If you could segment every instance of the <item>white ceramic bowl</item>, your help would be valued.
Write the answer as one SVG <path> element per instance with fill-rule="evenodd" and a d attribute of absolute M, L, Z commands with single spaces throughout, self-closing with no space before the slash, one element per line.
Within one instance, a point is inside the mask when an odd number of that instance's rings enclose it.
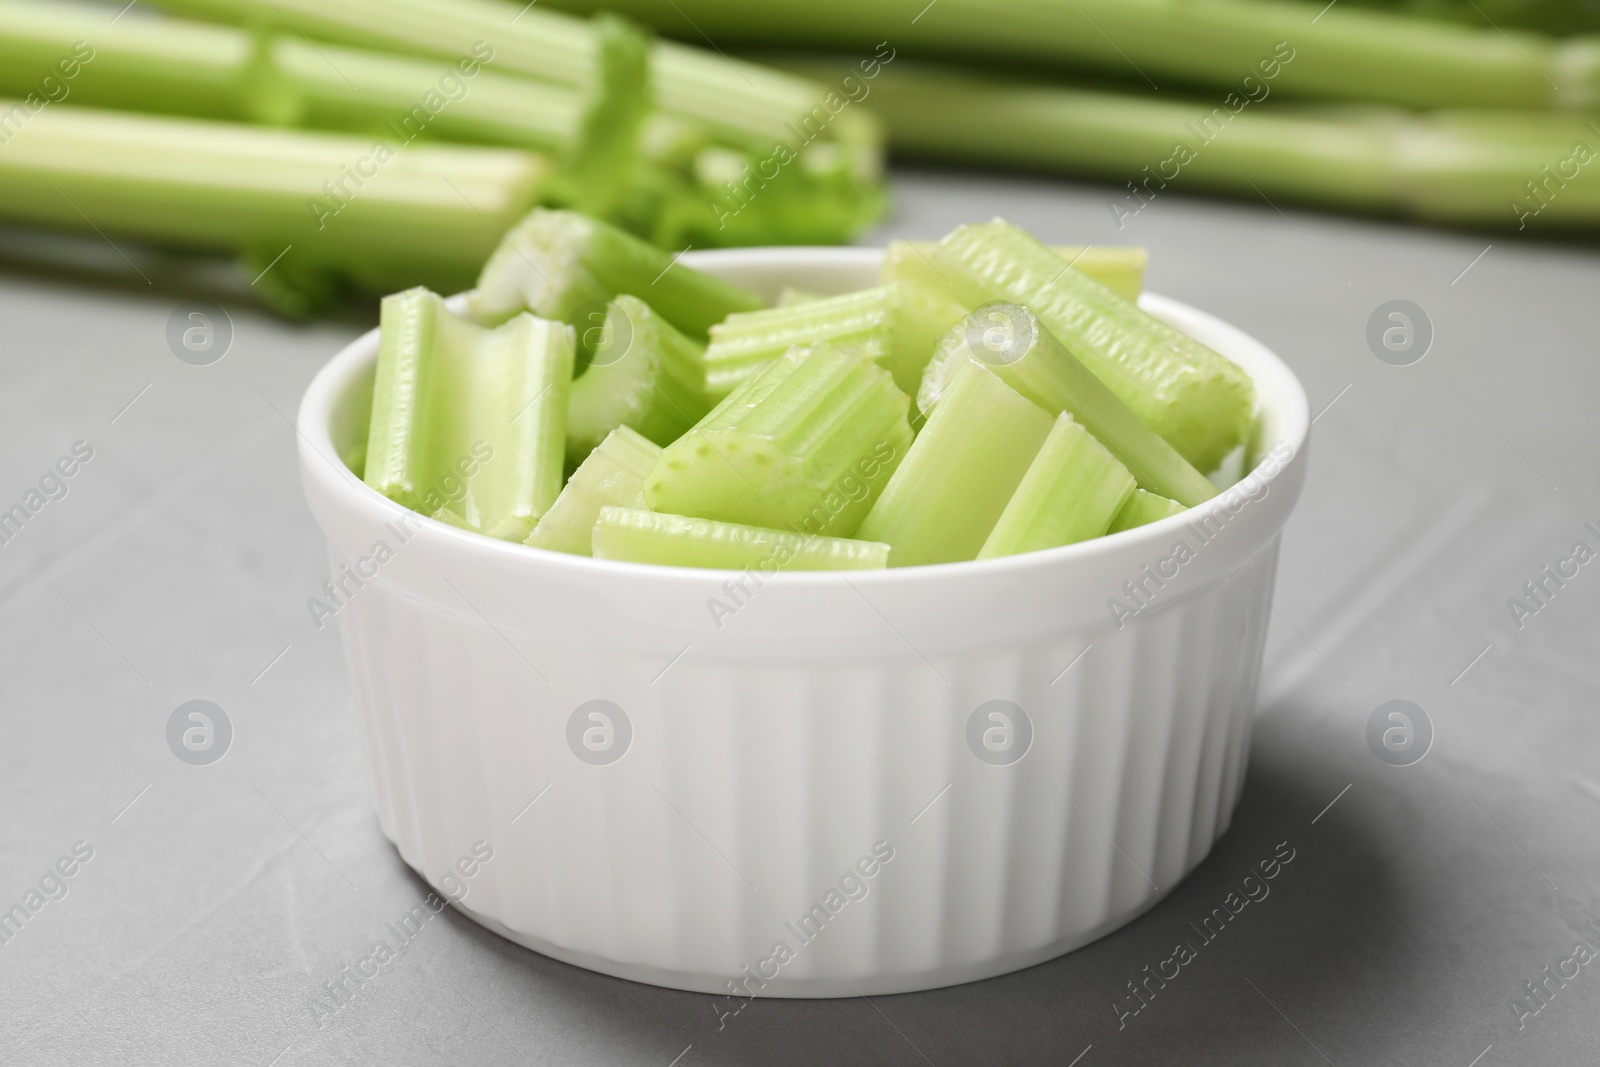
<path fill-rule="evenodd" d="M 819 997 L 911 991 L 999 975 L 1063 954 L 1132 920 L 1188 875 L 1226 829 L 1242 787 L 1280 533 L 1303 485 L 1308 415 L 1303 388 L 1272 352 L 1236 329 L 1172 300 L 1146 294 L 1144 308 L 1237 361 L 1257 382 L 1268 457 L 1241 486 L 1186 514 L 1092 542 L 995 560 L 875 572 L 745 574 L 596 561 L 496 541 L 414 516 L 377 494 L 334 459 L 365 433 L 377 331 L 346 347 L 312 381 L 299 412 L 303 484 L 346 595 L 338 607 L 379 820 L 405 861 L 485 927 L 549 956 L 624 978 L 703 992 Z M 782 285 L 836 293 L 874 285 L 881 252 L 856 249 L 758 249 L 687 254 L 684 263 L 774 296 Z"/>

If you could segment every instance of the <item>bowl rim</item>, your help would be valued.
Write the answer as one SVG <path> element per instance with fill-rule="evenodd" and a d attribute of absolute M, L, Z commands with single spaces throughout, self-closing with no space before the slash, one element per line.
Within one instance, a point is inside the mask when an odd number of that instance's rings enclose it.
<path fill-rule="evenodd" d="M 437 521 L 393 502 L 358 478 L 339 457 L 330 432 L 335 405 L 377 355 L 379 329 L 375 327 L 346 344 L 313 377 L 302 398 L 296 421 L 302 478 L 318 482 L 328 494 L 380 524 L 407 516 L 442 545 L 481 561 L 526 568 L 565 568 L 576 574 L 588 573 L 681 583 L 700 589 L 708 578 L 717 580 L 749 571 L 595 559 L 498 539 Z M 1153 523 L 1069 545 L 989 559 L 867 570 L 762 572 L 762 583 L 794 588 L 830 588 L 844 584 L 884 588 L 942 580 L 956 581 L 978 577 L 1014 580 L 1035 571 L 1094 566 L 1125 551 L 1156 548 L 1190 522 L 1226 508 L 1226 489 L 1206 502 Z M 1291 447 L 1290 457 L 1264 474 L 1265 455 L 1252 470 L 1241 472 L 1240 481 L 1254 473 L 1269 492 L 1303 461 L 1310 430 L 1309 403 L 1300 379 L 1276 353 L 1239 328 L 1191 305 L 1145 290 L 1138 305 L 1166 321 L 1183 319 L 1228 337 L 1229 347 L 1253 349 L 1252 358 L 1263 366 L 1245 369 L 1257 386 L 1258 406 L 1272 398 L 1280 439 Z M 777 246 L 683 252 L 679 258 L 688 266 L 718 268 L 719 275 L 745 266 L 768 269 L 785 261 L 797 267 L 839 266 L 861 267 L 881 262 L 885 249 L 866 247 Z M 446 299 L 451 310 L 463 311 L 470 293 L 462 292 Z"/>

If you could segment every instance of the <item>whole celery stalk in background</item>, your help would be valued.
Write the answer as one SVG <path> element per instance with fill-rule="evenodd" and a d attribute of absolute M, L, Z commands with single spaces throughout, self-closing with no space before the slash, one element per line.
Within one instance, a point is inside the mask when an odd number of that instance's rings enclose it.
<path fill-rule="evenodd" d="M 907 54 L 1013 65 L 1027 61 L 1053 73 L 1095 73 L 1168 90 L 1174 82 L 1231 90 L 1286 41 L 1296 54 L 1274 86 L 1286 94 L 1310 98 L 1375 101 L 1416 107 L 1589 108 L 1600 102 L 1600 40 L 1553 38 L 1534 33 L 1503 31 L 1486 22 L 1468 26 L 1353 6 L 1278 0 L 945 0 L 926 6 L 913 0 L 809 0 L 804 4 L 752 4 L 736 0 L 554 0 L 555 6 L 578 11 L 604 9 L 629 15 L 668 34 L 729 44 L 828 48 L 854 52 L 886 38 Z"/>
<path fill-rule="evenodd" d="M 1167 189 L 1222 192 L 1399 216 L 1446 224 L 1556 231 L 1600 226 L 1600 123 L 1582 115 L 1483 110 L 1416 112 L 1374 107 L 1346 108 L 1307 105 L 1249 108 L 1217 121 L 1221 100 L 1168 100 L 1130 93 L 1031 83 L 898 62 L 875 81 L 870 104 L 888 120 L 892 148 L 905 156 L 944 160 L 970 160 L 1115 179 L 1120 183 L 1108 200 L 1108 212 L 1121 228 Z M 844 66 L 827 60 L 785 59 L 784 67 L 823 76 Z"/>
<path fill-rule="evenodd" d="M 311 311 L 351 283 L 369 292 L 387 292 L 421 280 L 450 292 L 468 286 L 504 231 L 527 212 L 549 177 L 548 161 L 517 150 L 437 144 L 382 151 L 370 137 L 269 129 L 54 105 L 32 114 L 19 102 L 0 99 L 0 118 L 21 113 L 29 117 L 0 146 L 0 219 L 139 238 L 187 249 L 234 251 L 246 255 L 257 291 L 292 313 Z"/>
<path fill-rule="evenodd" d="M 1417 17 L 1457 22 L 1478 27 L 1489 25 L 1533 29 L 1557 35 L 1569 35 L 1600 32 L 1600 7 L 1591 0 L 1346 0 L 1359 6 Z"/>
<path fill-rule="evenodd" d="M 173 247 L 243 251 L 250 278 L 275 265 L 256 289 L 289 313 L 312 311 L 345 287 L 384 292 L 419 284 L 447 291 L 465 286 L 497 239 L 534 203 L 585 210 L 665 248 L 750 243 L 832 243 L 849 239 L 881 210 L 881 131 L 865 114 L 844 115 L 801 145 L 791 119 L 828 91 L 798 78 L 657 43 L 621 18 L 584 21 L 480 0 L 469 10 L 422 0 L 378 5 L 366 0 L 213 0 L 173 4 L 250 27 L 134 15 L 109 21 L 100 10 L 27 0 L 0 0 L 0 94 L 18 98 L 0 109 L 0 179 L 28 187 L 0 203 L 0 220 L 101 230 Z M 339 141 L 277 137 L 241 123 L 359 133 Z M 795 141 L 790 165 L 762 178 L 753 173 L 779 143 L 774 130 Z M 89 119 L 82 105 L 212 120 L 203 125 L 106 112 Z M 475 175 L 493 159 L 500 189 L 482 205 Z M 444 141 L 533 151 L 449 156 Z M 445 176 L 417 184 L 414 161 L 444 161 Z M 350 45 L 307 38 L 298 29 L 315 23 Z M 748 202 L 731 213 L 717 203 L 737 187 Z M 126 190 L 112 178 L 121 160 L 131 161 Z M 762 87 L 755 93 L 734 90 L 731 79 Z"/>
<path fill-rule="evenodd" d="M 705 137 L 707 143 L 688 162 L 693 180 L 688 195 L 672 197 L 653 218 L 650 233 L 631 220 L 631 228 L 663 245 L 699 244 L 836 243 L 876 221 L 882 205 L 882 133 L 875 119 L 861 108 L 821 109 L 830 89 L 793 76 L 667 41 L 649 49 L 649 75 L 657 111 Z M 451 60 L 481 41 L 494 50 L 496 70 L 590 92 L 605 79 L 602 27 L 565 15 L 501 0 L 159 0 L 157 5 L 175 13 L 360 47 Z M 716 210 L 732 198 L 739 210 Z M 754 186 L 759 195 L 743 197 Z"/>

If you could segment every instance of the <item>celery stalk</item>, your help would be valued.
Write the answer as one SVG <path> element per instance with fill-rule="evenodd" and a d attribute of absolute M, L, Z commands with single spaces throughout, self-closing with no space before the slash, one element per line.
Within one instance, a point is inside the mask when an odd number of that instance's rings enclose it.
<path fill-rule="evenodd" d="M 682 332 L 699 338 L 729 314 L 762 306 L 760 300 L 747 291 L 677 263 L 675 257 L 601 221 L 567 211 L 555 211 L 537 208 L 507 233 L 483 267 L 471 304 L 474 315 L 487 322 L 501 320 L 525 308 L 545 317 L 568 320 L 586 303 L 604 303 L 623 293 L 646 301 L 656 312 Z"/>
<path fill-rule="evenodd" d="M 277 27 L 326 40 L 399 52 L 449 58 L 465 52 L 477 41 L 486 41 L 495 49 L 497 65 L 530 77 L 586 88 L 597 79 L 598 32 L 592 24 L 544 8 L 489 0 L 158 0 L 158 6 L 174 12 L 217 21 Z M 827 91 L 795 77 L 665 41 L 652 50 L 652 74 L 664 109 L 739 136 L 764 140 L 787 137 L 786 123 L 799 121 Z"/>
<path fill-rule="evenodd" d="M 1139 224 L 1148 210 L 1175 191 L 1228 193 L 1253 202 L 1300 203 L 1449 224 L 1556 233 L 1600 227 L 1600 183 L 1587 166 L 1558 185 L 1555 169 L 1574 156 L 1575 144 L 1597 144 L 1583 114 L 1483 110 L 1418 113 L 1390 108 L 1250 107 L 1235 114 L 1218 98 L 1165 100 L 1140 94 L 1001 79 L 899 60 L 875 79 L 871 104 L 888 121 L 893 149 L 905 157 L 1023 167 L 1114 180 L 1118 185 L 1106 208 L 1119 229 Z M 784 60 L 784 66 L 817 77 L 840 76 L 839 63 Z"/>
<path fill-rule="evenodd" d="M 958 227 L 939 243 L 940 258 L 977 294 L 1026 305 L 1059 341 L 1134 412 L 1200 471 L 1208 471 L 1245 438 L 1254 405 L 1254 386 L 1247 374 L 1226 358 L 1134 306 L 1088 276 L 1061 264 L 1061 259 L 1023 231 L 999 219 L 990 223 Z M 1198 502 L 1178 493 L 1162 492 L 1189 505 Z"/>
<path fill-rule="evenodd" d="M 994 65 L 1030 65 L 1063 74 L 1093 71 L 1167 90 L 1175 82 L 1241 93 L 1243 78 L 1268 74 L 1274 91 L 1307 98 L 1378 101 L 1414 107 L 1587 108 L 1595 105 L 1600 78 L 1599 45 L 1591 38 L 1563 39 L 1501 29 L 1476 17 L 1471 27 L 1336 4 L 1324 6 L 1286 0 L 1005 0 L 941 0 L 923 13 L 896 0 L 818 0 L 802 5 L 752 4 L 721 0 L 555 0 L 569 11 L 604 7 L 696 41 L 715 40 L 719 45 L 764 44 L 788 49 L 810 46 L 864 55 L 885 38 L 907 55 L 960 56 Z"/>
<path fill-rule="evenodd" d="M 965 314 L 965 309 L 938 292 L 911 281 L 896 281 L 887 285 L 846 294 L 783 304 L 774 308 L 735 314 L 711 328 L 711 341 L 706 353 L 708 392 L 723 397 L 797 344 L 820 342 L 849 345 L 888 369 L 903 392 L 914 393 L 942 330 Z"/>
<path fill-rule="evenodd" d="M 1144 525 L 1182 512 L 1185 508 L 1176 501 L 1139 489 L 1129 497 L 1112 522 L 1108 532 L 1114 533 Z"/>
<path fill-rule="evenodd" d="M 499 538 L 522 541 L 559 494 L 562 480 L 566 401 L 573 363 L 572 331 L 567 326 L 523 314 L 492 330 L 450 313 L 438 295 L 418 287 L 383 300 L 379 352 L 364 478 L 367 484 L 407 507 Z"/>
<path fill-rule="evenodd" d="M 840 242 L 878 220 L 882 195 L 882 131 L 876 119 L 862 108 L 828 108 L 829 88 L 784 73 L 665 41 L 651 47 L 649 75 L 659 115 L 703 130 L 714 143 L 694 155 L 691 173 L 682 182 L 653 177 L 661 202 L 641 216 L 625 211 L 630 228 L 665 246 Z M 589 97 L 602 74 L 600 32 L 595 25 L 529 5 L 488 0 L 158 0 L 164 8 L 208 19 L 270 28 L 323 41 L 450 59 L 481 43 L 494 49 L 496 70 L 573 87 Z M 731 159 L 733 163 L 703 172 L 705 160 Z"/>
<path fill-rule="evenodd" d="M 1148 251 L 1142 247 L 1109 245 L 1051 245 L 1050 250 L 1075 269 L 1088 275 L 1127 300 L 1136 302 L 1142 290 L 1144 276 L 1148 265 Z M 938 241 L 892 241 L 888 244 L 881 274 L 881 285 L 899 281 L 913 281 L 943 291 L 956 292 L 938 266 Z"/>
<path fill-rule="evenodd" d="M 594 448 L 572 474 L 556 500 L 540 519 L 525 543 L 531 546 L 578 555 L 592 555 L 592 532 L 601 510 L 606 507 L 645 508 L 643 485 L 661 452 L 660 447 L 625 426 L 619 426 Z"/>
<path fill-rule="evenodd" d="M 975 559 L 1052 429 L 1053 418 L 976 362 L 961 365 L 900 466 L 855 533 L 861 540 L 880 541 L 891 545 L 890 565 L 895 567 Z"/>
<path fill-rule="evenodd" d="M 1014 389 L 1053 415 L 1068 412 L 1101 441 L 1144 486 L 1192 505 L 1216 495 L 1216 487 L 1148 426 L 1044 327 L 1029 308 L 996 302 L 980 308 L 946 335 L 928 368 L 917 400 L 924 414 L 935 405 L 951 376 L 967 363 L 975 362 L 987 367 Z"/>
<path fill-rule="evenodd" d="M 604 507 L 593 530 L 594 555 L 598 558 L 689 567 L 754 571 L 762 578 L 778 571 L 879 569 L 885 566 L 890 551 L 887 545 L 841 538 L 812 535 L 622 507 Z"/>
<path fill-rule="evenodd" d="M 886 371 L 858 352 L 828 346 L 793 349 L 729 395 L 686 435 L 667 447 L 646 485 L 646 497 L 653 510 L 746 524 L 849 537 L 905 454 L 913 436 L 906 418 L 909 402 Z"/>
<path fill-rule="evenodd" d="M 670 444 L 708 413 L 711 406 L 705 390 L 704 348 L 672 327 L 643 302 L 631 296 L 619 296 L 600 314 L 599 341 L 591 346 L 582 335 L 597 329 L 594 323 L 579 323 L 579 347 L 593 347 L 593 356 L 588 367 L 574 380 L 568 407 L 567 448 L 569 458 L 578 461 L 618 426 L 630 428 L 658 445 Z"/>
<path fill-rule="evenodd" d="M 707 390 L 714 396 L 724 397 L 797 344 L 829 342 L 842 345 L 851 344 L 870 358 L 881 359 L 884 349 L 883 327 L 887 313 L 888 290 L 877 288 L 767 309 L 732 314 L 710 329 L 710 342 L 705 352 Z"/>
<path fill-rule="evenodd" d="M 577 90 L 496 72 L 483 63 L 493 53 L 486 47 L 444 59 L 392 55 L 306 41 L 298 36 L 266 37 L 235 28 L 177 19 L 120 19 L 111 23 L 95 10 L 33 0 L 0 0 L 0 93 L 26 94 L 81 42 L 88 61 L 74 64 L 78 72 L 63 84 L 69 100 L 94 106 L 287 126 L 371 132 L 397 146 L 424 134 L 455 140 L 559 152 L 576 139 L 583 116 L 584 99 Z"/>
<path fill-rule="evenodd" d="M 332 276 L 380 293 L 423 281 L 441 288 L 467 285 L 503 228 L 525 213 L 549 171 L 540 157 L 509 150 L 432 144 L 378 152 L 370 138 L 241 127 L 220 123 L 140 116 L 76 107 L 48 107 L 34 115 L 22 104 L 0 99 L 0 218 L 149 239 L 181 247 L 254 252 L 271 275 Z M 5 126 L 5 118 L 26 115 L 19 129 Z"/>
<path fill-rule="evenodd" d="M 653 109 L 652 40 L 631 25 L 608 15 L 582 28 L 594 47 L 593 63 L 579 81 L 538 81 L 507 63 L 488 38 L 464 39 L 457 54 L 440 47 L 430 55 L 394 55 L 305 38 L 294 20 L 263 23 L 260 33 L 181 20 L 108 19 L 91 9 L 27 0 L 0 0 L 0 93 L 37 91 L 47 74 L 63 97 L 92 105 L 280 125 L 370 132 L 396 147 L 420 137 L 531 148 L 561 156 L 562 172 L 546 191 L 547 202 L 600 215 L 666 245 L 768 243 L 787 234 L 804 242 L 847 238 L 873 208 L 848 182 L 872 192 L 878 179 L 862 173 L 828 174 L 823 155 L 839 146 L 827 139 L 802 150 L 804 162 L 785 169 L 755 208 L 724 227 L 707 200 L 720 194 L 696 177 L 702 156 L 712 145 L 710 132 L 699 122 Z M 737 181 L 772 153 L 772 144 L 739 142 L 728 149 L 736 161 L 731 178 Z M 882 138 L 873 126 L 867 153 L 874 158 Z M 273 3 L 271 16 L 288 15 Z"/>
<path fill-rule="evenodd" d="M 979 553 L 978 558 L 990 558 L 1050 548 L 1103 536 L 1136 489 L 1134 479 L 1112 453 L 1068 414 L 1061 413 Z"/>
<path fill-rule="evenodd" d="M 916 394 L 924 371 L 943 336 L 973 310 L 970 288 L 954 282 L 960 273 L 939 268 L 938 242 L 890 241 L 880 271 L 880 284 L 887 288 L 884 361 L 906 393 Z M 1055 246 L 1051 248 L 1065 263 L 1091 276 L 1129 300 L 1137 300 L 1149 255 L 1142 248 L 1107 246 Z"/>

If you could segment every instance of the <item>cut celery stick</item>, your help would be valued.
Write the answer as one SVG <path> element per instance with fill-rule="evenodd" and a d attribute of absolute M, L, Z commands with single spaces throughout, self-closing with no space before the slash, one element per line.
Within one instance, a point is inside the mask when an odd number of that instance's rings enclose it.
<path fill-rule="evenodd" d="M 673 442 L 709 412 L 711 405 L 704 388 L 703 347 L 683 335 L 636 297 L 619 296 L 605 309 L 597 343 L 588 346 L 595 352 L 587 369 L 573 382 L 567 415 L 567 453 L 570 460 L 579 461 L 616 427 L 627 426 L 660 446 Z"/>
<path fill-rule="evenodd" d="M 591 534 L 601 509 L 607 507 L 642 508 L 646 506 L 643 491 L 644 481 L 660 455 L 660 447 L 626 426 L 619 426 L 592 450 L 568 480 L 557 499 L 524 542 L 531 546 L 583 556 L 592 555 Z"/>
<path fill-rule="evenodd" d="M 393 500 L 433 517 L 446 508 L 470 528 L 497 538 L 522 540 L 560 492 L 565 438 L 565 412 L 573 362 L 571 330 L 564 325 L 523 314 L 491 330 L 451 314 L 438 295 L 419 287 L 387 298 L 382 303 L 380 343 L 364 481 Z"/>
<path fill-rule="evenodd" d="M 654 510 L 730 522 L 849 537 L 907 452 L 912 435 L 907 419 L 908 399 L 894 384 L 891 375 L 860 353 L 828 345 L 793 349 L 729 395 L 694 428 L 665 449 L 646 486 L 646 498 Z"/>
<path fill-rule="evenodd" d="M 733 315 L 711 329 L 711 342 L 707 350 L 707 388 L 713 397 L 725 396 L 795 345 L 824 341 L 855 346 L 888 369 L 903 392 L 914 393 L 940 336 L 968 310 L 932 288 L 907 281 L 841 295 L 785 303 L 780 299 L 778 307 Z"/>
<path fill-rule="evenodd" d="M 690 567 L 753 571 L 762 578 L 782 570 L 852 570 L 884 568 L 889 555 L 889 545 L 799 533 L 630 508 L 604 507 L 593 529 L 593 554 L 597 558 Z"/>
<path fill-rule="evenodd" d="M 1126 502 L 1117 514 L 1107 532 L 1114 533 L 1144 525 L 1182 512 L 1186 509 L 1176 501 L 1139 489 Z"/>
<path fill-rule="evenodd" d="M 970 308 L 958 303 L 937 288 L 907 280 L 889 283 L 886 350 L 882 361 L 895 377 L 897 384 L 910 395 L 915 395 L 924 371 L 935 351 L 942 335 L 963 318 Z"/>
<path fill-rule="evenodd" d="M 917 399 L 924 414 L 938 401 L 941 388 L 956 368 L 975 361 L 990 368 L 1005 382 L 1053 415 L 1068 411 L 1114 453 L 1144 487 L 1190 506 L 1214 496 L 1218 489 L 1157 434 L 1053 336 L 1030 309 L 1015 304 L 995 303 L 981 307 L 947 334 L 926 370 Z"/>
<path fill-rule="evenodd" d="M 862 539 L 891 544 L 890 565 L 894 567 L 975 559 L 1052 429 L 1052 417 L 978 364 L 969 362 L 960 367 L 901 465 L 855 533 Z"/>
<path fill-rule="evenodd" d="M 890 291 L 885 362 L 902 388 L 915 396 L 922 374 L 943 336 L 977 305 L 963 302 L 971 288 L 954 280 L 961 278 L 960 272 L 940 268 L 937 242 L 890 241 L 880 271 L 880 283 Z M 1148 256 L 1144 248 L 1108 246 L 1052 246 L 1051 250 L 1076 269 L 1085 271 L 1130 300 L 1137 300 Z"/>
<path fill-rule="evenodd" d="M 603 303 L 623 293 L 646 300 L 662 317 L 687 334 L 703 337 L 711 326 L 733 313 L 762 307 L 761 301 L 748 291 L 677 263 L 674 256 L 606 223 L 573 212 L 536 209 L 510 231 L 486 262 L 471 300 L 472 313 L 483 322 L 498 322 L 525 308 L 545 317 L 567 321 L 587 302 Z"/>
<path fill-rule="evenodd" d="M 1049 250 L 1074 268 L 1088 275 L 1127 300 L 1136 302 L 1142 290 L 1143 280 L 1148 264 L 1148 251 L 1142 247 L 1102 245 L 1051 245 Z M 890 241 L 881 273 L 882 285 L 898 280 L 915 280 L 925 285 L 946 282 L 945 276 L 938 270 L 938 243 L 923 241 Z"/>
<path fill-rule="evenodd" d="M 993 222 L 959 227 L 939 243 L 941 270 L 958 273 L 975 295 L 1027 305 L 1062 343 L 1144 421 L 1202 473 L 1210 470 L 1245 437 L 1254 405 L 1254 387 L 1248 375 L 1231 361 L 1132 305 L 1081 271 L 1064 269 L 1061 258 L 1020 229 L 998 219 Z M 1188 504 L 1181 495 L 1163 493 Z"/>
<path fill-rule="evenodd" d="M 855 345 L 871 359 L 880 359 L 883 353 L 883 329 L 887 304 L 887 289 L 874 288 L 792 305 L 734 314 L 712 327 L 705 355 L 707 390 L 714 396 L 723 398 L 797 344 L 828 342 Z"/>
<path fill-rule="evenodd" d="M 1136 489 L 1134 478 L 1109 450 L 1065 411 L 1059 417 L 977 556 L 981 559 L 1016 554 L 1060 546 L 1102 536 Z"/>

